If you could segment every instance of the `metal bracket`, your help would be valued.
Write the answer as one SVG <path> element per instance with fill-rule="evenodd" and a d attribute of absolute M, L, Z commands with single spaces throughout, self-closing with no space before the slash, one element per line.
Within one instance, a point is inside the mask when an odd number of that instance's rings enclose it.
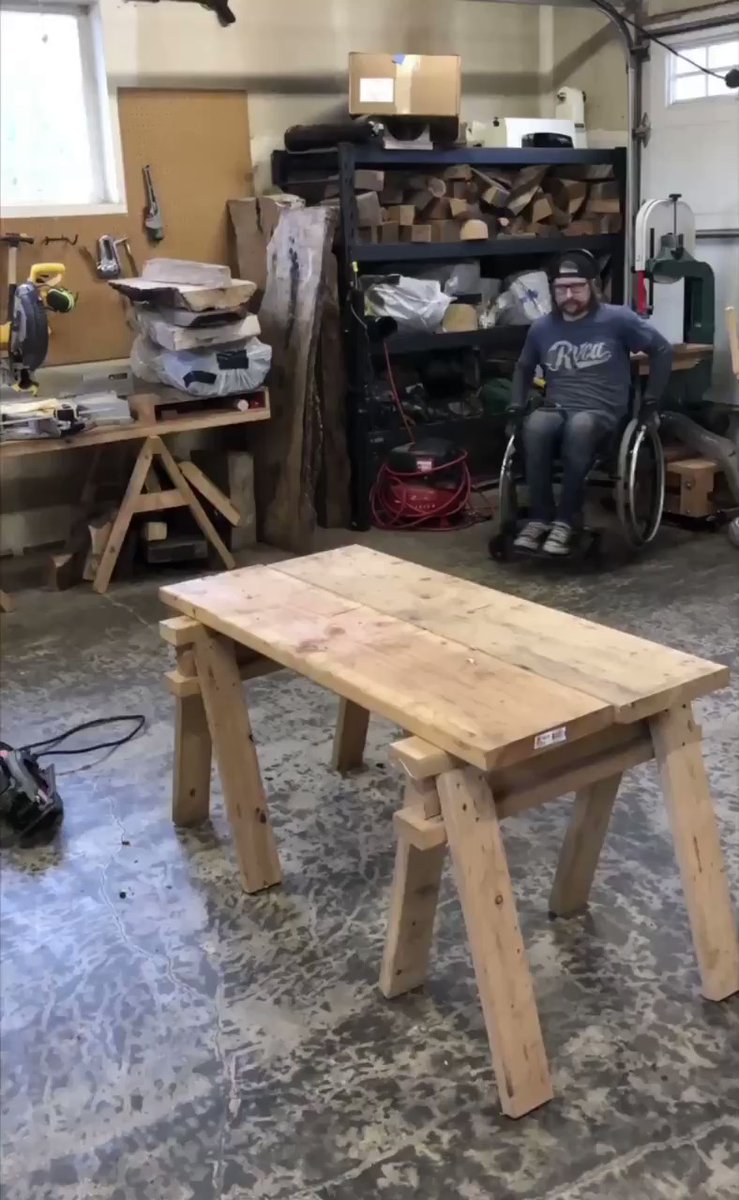
<path fill-rule="evenodd" d="M 637 143 L 644 147 L 648 145 L 651 135 L 651 123 L 647 113 L 643 113 L 637 125 L 635 125 L 632 131 L 632 137 Z"/>

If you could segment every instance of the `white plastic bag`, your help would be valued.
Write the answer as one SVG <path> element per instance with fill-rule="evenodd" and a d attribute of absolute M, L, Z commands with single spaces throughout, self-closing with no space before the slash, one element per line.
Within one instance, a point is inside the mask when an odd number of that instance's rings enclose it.
<path fill-rule="evenodd" d="M 271 348 L 255 337 L 249 338 L 216 348 L 191 351 L 171 351 L 160 348 L 147 337 L 140 335 L 135 338 L 131 353 L 131 366 L 135 375 L 147 382 L 160 382 L 199 397 L 218 397 L 257 390 L 264 381 L 271 365 Z"/>
<path fill-rule="evenodd" d="M 438 329 L 451 302 L 451 298 L 443 293 L 438 281 L 399 276 L 396 281 L 380 282 L 370 285 L 365 294 L 365 304 L 368 314 L 375 317 L 389 317 L 396 321 L 400 332 L 432 332 Z"/>
<path fill-rule="evenodd" d="M 548 275 L 543 271 L 522 272 L 510 280 L 506 289 L 498 298 L 494 307 L 494 325 L 529 325 L 539 318 L 551 312 L 551 296 Z"/>

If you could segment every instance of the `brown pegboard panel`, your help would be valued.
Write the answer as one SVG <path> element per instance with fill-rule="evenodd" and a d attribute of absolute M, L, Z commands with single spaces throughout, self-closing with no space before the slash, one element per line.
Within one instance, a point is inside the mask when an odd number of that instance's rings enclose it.
<path fill-rule="evenodd" d="M 36 244 L 19 252 L 19 279 L 24 279 L 33 261 L 61 261 L 67 265 L 66 285 L 80 293 L 76 310 L 67 316 L 49 315 L 52 332 L 48 364 L 95 361 L 128 356 L 131 341 L 126 302 L 96 276 L 80 249 L 84 246 L 94 254 L 99 235 L 128 236 L 139 268 L 147 257 L 158 255 L 230 264 L 235 271 L 229 244 L 226 201 L 232 197 L 253 195 L 247 97 L 245 92 L 172 89 L 120 89 L 119 109 L 128 213 L 119 215 L 2 220 L 1 231 L 17 230 L 35 237 Z M 142 228 L 145 202 L 142 166 L 149 163 L 164 219 L 165 238 L 157 244 L 149 243 Z M 45 249 L 41 243 L 44 235 L 79 234 L 77 247 L 54 243 Z M 7 252 L 0 248 L 0 281 L 3 319 L 5 317 Z M 125 272 L 127 262 L 120 248 Z"/>

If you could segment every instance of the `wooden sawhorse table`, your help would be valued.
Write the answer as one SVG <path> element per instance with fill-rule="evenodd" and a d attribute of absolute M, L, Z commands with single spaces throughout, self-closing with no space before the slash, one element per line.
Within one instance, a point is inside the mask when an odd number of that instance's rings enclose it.
<path fill-rule="evenodd" d="M 162 600 L 181 614 L 162 623 L 162 634 L 177 647 L 178 665 L 167 681 L 177 697 L 174 820 L 187 824 L 207 818 L 212 738 L 245 889 L 252 893 L 280 882 L 280 869 L 241 680 L 287 666 L 342 697 L 334 761 L 345 769 L 360 764 L 369 711 L 390 719 L 410 733 L 390 751 L 406 773 L 404 805 L 396 815 L 397 853 L 380 986 L 387 997 L 421 985 L 426 974 L 445 848 L 448 844 L 461 900 L 502 1108 L 517 1118 L 552 1098 L 553 1091 L 499 821 L 572 791 L 576 799 L 558 863 L 549 907 L 555 915 L 567 916 L 585 906 L 623 771 L 657 757 L 705 997 L 716 1002 L 739 990 L 739 949 L 722 854 L 691 701 L 726 684 L 728 668 L 355 545 L 269 567 L 258 566 L 162 588 Z"/>
<path fill-rule="evenodd" d="M 108 588 L 132 519 L 142 514 L 156 516 L 173 509 L 189 508 L 195 523 L 227 568 L 234 567 L 235 559 L 223 541 L 202 503 L 203 499 L 234 525 L 241 521 L 241 515 L 225 494 L 193 462 L 176 460 L 164 440 L 168 435 L 199 432 L 232 427 L 270 419 L 269 395 L 266 389 L 259 389 L 252 398 L 254 406 L 246 410 L 212 406 L 197 410 L 191 398 L 185 395 L 175 400 L 181 405 L 190 405 L 192 412 L 156 419 L 157 406 L 175 403 L 169 394 L 163 397 L 142 395 L 131 397 L 129 402 L 136 419 L 127 425 L 102 427 L 63 438 L 32 438 L 0 443 L 0 465 L 17 458 L 89 448 L 94 450 L 80 497 L 81 507 L 86 507 L 93 501 L 100 454 L 111 446 L 130 441 L 140 441 L 141 445 L 128 477 L 128 482 L 98 559 L 92 584 L 95 591 L 103 594 Z M 162 489 L 155 473 L 158 464 L 170 485 Z"/>

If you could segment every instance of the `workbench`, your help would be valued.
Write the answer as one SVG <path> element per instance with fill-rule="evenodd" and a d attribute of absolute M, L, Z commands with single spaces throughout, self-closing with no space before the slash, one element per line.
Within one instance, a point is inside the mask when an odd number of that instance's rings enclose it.
<path fill-rule="evenodd" d="M 440 881 L 447 845 L 460 895 L 502 1109 L 517 1118 L 552 1098 L 552 1086 L 499 821 L 571 792 L 576 793 L 548 904 L 552 915 L 566 917 L 585 907 L 623 772 L 656 757 L 682 881 L 704 997 L 717 1002 L 739 990 L 739 950 L 719 837 L 691 701 L 726 685 L 728 668 L 356 545 L 266 567 L 258 566 L 168 586 L 160 591 L 164 603 L 179 614 L 162 622 L 161 635 L 176 648 L 177 666 L 166 678 L 176 700 L 173 817 L 178 824 L 196 824 L 208 817 L 212 746 L 215 752 L 244 888 L 253 893 L 280 883 L 281 870 L 241 681 L 286 667 L 339 694 L 340 709 L 332 762 L 341 771 L 360 766 L 370 712 L 391 720 L 407 733 L 389 750 L 405 781 L 403 802 L 394 819 L 397 847 L 380 988 L 390 998 L 422 985 L 426 975 Z"/>
<path fill-rule="evenodd" d="M 107 590 L 132 519 L 140 513 L 155 514 L 177 508 L 189 508 L 196 523 L 228 569 L 235 565 L 235 560 L 221 538 L 196 493 L 233 523 L 239 520 L 239 514 L 224 493 L 193 463 L 176 461 L 163 439 L 172 435 L 235 427 L 271 419 L 267 389 L 261 389 L 249 397 L 250 407 L 245 410 L 221 403 L 197 401 L 183 394 L 174 399 L 169 388 L 164 395 L 133 395 L 129 402 L 134 419 L 128 424 L 103 427 L 61 438 L 35 438 L 0 442 L 0 464 L 23 457 L 63 453 L 70 450 L 89 449 L 95 451 L 81 488 L 80 507 L 84 510 L 94 498 L 101 455 L 109 447 L 130 441 L 142 443 L 132 467 L 124 494 L 116 513 L 106 542 L 97 559 L 92 588 L 101 593 Z M 156 468 L 158 463 L 171 486 L 163 490 L 157 481 Z M 175 403 L 191 410 L 167 412 L 166 407 Z"/>

